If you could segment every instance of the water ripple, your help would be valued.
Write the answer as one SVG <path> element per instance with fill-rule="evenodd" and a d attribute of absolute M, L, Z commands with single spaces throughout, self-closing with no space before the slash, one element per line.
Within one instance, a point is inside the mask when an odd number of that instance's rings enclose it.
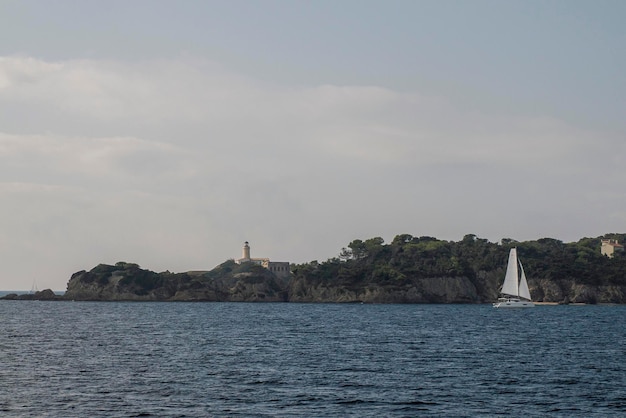
<path fill-rule="evenodd" d="M 568 417 L 575 416 L 617 417 L 626 415 L 626 366 L 623 361 L 626 347 L 625 307 L 538 307 L 530 311 L 502 312 L 486 306 L 414 305 L 351 305 L 196 303 L 76 303 L 4 301 L 0 302 L 1 415 L 11 417 L 91 417 L 318 416 L 478 416 L 517 415 Z"/>

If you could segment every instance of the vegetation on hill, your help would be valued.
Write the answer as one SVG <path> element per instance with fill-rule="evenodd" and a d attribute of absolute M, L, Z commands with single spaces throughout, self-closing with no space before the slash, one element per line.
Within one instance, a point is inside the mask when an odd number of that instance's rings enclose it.
<path fill-rule="evenodd" d="M 453 276 L 465 276 L 474 281 L 479 281 L 480 273 L 502 269 L 506 266 L 510 248 L 516 247 L 530 277 L 557 280 L 567 278 L 581 284 L 594 285 L 626 285 L 626 254 L 618 251 L 612 259 L 600 253 L 601 238 L 613 238 L 624 243 L 626 234 L 614 234 L 596 238 L 584 238 L 574 243 L 565 243 L 548 237 L 534 241 L 519 242 L 512 239 L 504 239 L 499 243 L 493 243 L 470 234 L 458 242 L 440 240 L 427 236 L 417 237 L 405 234 L 396 236 L 390 244 L 385 244 L 383 239 L 379 237 L 364 240 L 354 240 L 336 257 L 321 263 L 315 261 L 294 266 L 292 270 L 296 278 L 300 276 L 321 281 L 337 281 L 348 284 L 356 284 L 364 281 L 379 283 L 401 283 L 410 278 L 427 278 Z"/>
<path fill-rule="evenodd" d="M 566 302 L 572 300 L 594 303 L 598 301 L 624 303 L 626 286 L 626 254 L 618 251 L 612 259 L 600 253 L 601 238 L 612 238 L 624 243 L 626 234 L 612 234 L 596 238 L 584 238 L 574 243 L 565 243 L 555 239 L 545 238 L 534 241 L 519 242 L 512 239 L 502 239 L 500 243 L 493 243 L 469 233 L 458 242 L 440 240 L 429 236 L 415 237 L 408 234 L 395 236 L 391 243 L 385 244 L 383 238 L 377 237 L 366 240 L 354 240 L 336 257 L 321 263 L 315 261 L 291 267 L 294 278 L 318 285 L 326 286 L 330 285 L 353 289 L 375 286 L 387 289 L 408 289 L 415 286 L 421 288 L 443 278 L 458 277 L 467 278 L 473 285 L 480 301 L 494 300 L 502 283 L 510 248 L 517 247 L 519 256 L 523 260 L 534 300 Z M 586 291 L 590 288 L 610 287 L 609 295 Z M 579 289 L 580 295 L 573 289 Z"/>

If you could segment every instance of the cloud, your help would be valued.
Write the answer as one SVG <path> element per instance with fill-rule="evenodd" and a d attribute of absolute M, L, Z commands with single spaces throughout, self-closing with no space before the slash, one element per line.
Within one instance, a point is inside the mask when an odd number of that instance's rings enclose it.
<path fill-rule="evenodd" d="M 108 185 L 125 188 L 135 185 L 142 187 L 149 183 L 160 181 L 166 182 L 175 179 L 183 179 L 194 175 L 185 164 L 185 159 L 190 158 L 188 152 L 170 144 L 130 137 L 91 138 L 75 137 L 66 137 L 55 135 L 23 135 L 0 133 L 0 160 L 2 164 L 0 171 L 5 179 L 20 181 L 27 179 L 45 184 L 59 185 L 68 184 L 84 187 L 90 187 L 95 184 Z"/>
<path fill-rule="evenodd" d="M 477 112 L 463 112 L 442 100 L 367 86 L 348 86 L 290 87 L 265 85 L 243 77 L 230 74 L 205 61 L 117 63 L 81 60 L 49 63 L 30 58 L 6 57 L 0 59 L 0 81 L 4 79 L 0 104 L 9 111 L 17 102 L 27 102 L 33 110 L 24 120 L 34 121 L 25 132 L 37 125 L 39 134 L 44 131 L 66 134 L 82 126 L 82 136 L 99 138 L 101 128 L 114 137 L 134 136 L 144 140 L 186 144 L 214 152 L 206 155 L 221 160 L 220 154 L 237 154 L 246 160 L 250 153 L 268 158 L 283 153 L 314 153 L 318 155 L 343 156 L 370 163 L 445 163 L 466 161 L 504 164 L 543 161 L 578 151 L 589 141 L 588 135 L 550 117 L 495 117 Z M 54 122 L 46 120 L 48 114 L 56 114 Z"/>
<path fill-rule="evenodd" d="M 243 240 L 252 241 L 255 254 L 299 262 L 332 257 L 352 239 L 407 233 L 459 240 L 466 232 L 489 238 L 534 239 L 551 235 L 557 238 L 597 235 L 623 224 L 624 204 L 619 175 L 626 153 L 618 134 L 607 132 L 590 132 L 548 115 L 490 114 L 476 109 L 466 110 L 443 98 L 371 86 L 300 86 L 271 84 L 225 70 L 213 62 L 188 57 L 175 61 L 140 61 L 131 63 L 89 60 L 43 61 L 28 57 L 0 57 L 0 198 L 5 203 L 0 210 L 1 249 L 11 259 L 3 287 L 29 288 L 33 277 L 53 283 L 47 287 L 63 288 L 71 272 L 101 262 L 131 261 L 156 270 L 208 269 L 230 257 L 237 257 Z"/>

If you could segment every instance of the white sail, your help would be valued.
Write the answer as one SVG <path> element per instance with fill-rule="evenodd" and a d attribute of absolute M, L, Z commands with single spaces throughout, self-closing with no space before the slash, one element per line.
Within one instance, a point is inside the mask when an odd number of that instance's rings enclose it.
<path fill-rule="evenodd" d="M 519 296 L 518 287 L 518 266 L 516 248 L 512 248 L 510 251 L 508 263 L 504 281 L 502 288 L 501 293 L 504 294 L 516 297 Z"/>
<path fill-rule="evenodd" d="M 519 297 L 529 300 L 531 300 L 531 298 L 526 278 L 521 262 L 519 262 L 519 266 L 521 271 L 521 275 L 519 289 Z"/>

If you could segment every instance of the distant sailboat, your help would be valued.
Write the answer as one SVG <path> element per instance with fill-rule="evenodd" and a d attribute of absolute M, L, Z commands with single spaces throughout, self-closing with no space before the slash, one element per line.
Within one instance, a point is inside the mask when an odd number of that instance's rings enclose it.
<path fill-rule="evenodd" d="M 500 292 L 501 296 L 496 303 L 492 304 L 496 308 L 527 308 L 535 306 L 531 299 L 526 277 L 521 262 L 518 260 L 516 248 L 510 250 L 507 268 L 503 285 Z"/>

